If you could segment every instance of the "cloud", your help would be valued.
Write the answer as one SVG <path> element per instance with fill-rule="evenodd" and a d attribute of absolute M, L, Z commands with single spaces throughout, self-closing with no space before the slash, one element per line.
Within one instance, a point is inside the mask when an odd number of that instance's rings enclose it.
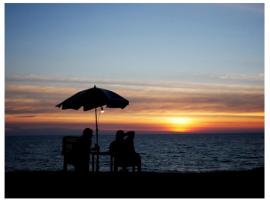
<path fill-rule="evenodd" d="M 83 85 L 94 86 L 95 84 L 98 85 L 122 86 L 136 86 L 134 87 L 141 86 L 157 86 L 157 84 L 156 83 L 146 82 L 138 83 L 138 81 L 124 80 L 125 81 L 117 80 L 108 80 L 110 79 L 104 80 L 100 80 L 93 77 L 89 77 L 85 78 L 81 77 L 71 77 L 55 76 L 51 76 L 37 75 L 31 74 L 33 75 L 16 75 L 8 76 L 6 79 L 7 82 L 22 82 L 30 84 L 33 83 L 40 83 L 40 84 L 44 83 L 48 84 L 53 83 L 60 83 L 68 85 L 72 85 L 76 84 Z"/>
<path fill-rule="evenodd" d="M 111 79 L 102 80 L 92 77 L 74 77 L 52 76 L 30 75 L 13 75 L 6 77 L 6 85 L 11 85 L 17 83 L 28 86 L 33 87 L 33 85 L 42 85 L 47 86 L 48 89 L 56 89 L 61 86 L 62 87 L 66 86 L 64 90 L 68 88 L 74 88 L 74 90 L 82 89 L 88 87 L 96 85 L 99 87 L 108 87 L 112 89 L 118 89 L 129 88 L 141 90 L 151 89 L 152 90 L 162 90 L 160 89 L 168 90 L 168 88 L 171 90 L 197 90 L 208 89 L 212 90 L 216 88 L 220 88 L 230 90 L 234 88 L 250 89 L 250 85 L 253 88 L 262 88 L 261 84 L 256 86 L 247 84 L 243 84 L 223 83 L 212 83 L 193 81 L 194 82 L 186 81 L 149 81 L 127 80 L 109 80 Z M 263 74 L 252 75 L 238 74 L 208 75 L 199 75 L 209 78 L 216 78 L 226 80 L 226 79 L 243 80 L 263 80 L 264 76 Z"/>
<path fill-rule="evenodd" d="M 220 79 L 231 80 L 237 80 L 254 81 L 264 81 L 264 75 L 263 73 L 255 74 L 237 74 L 233 73 L 235 74 L 226 74 L 219 76 Z"/>
<path fill-rule="evenodd" d="M 145 86 L 144 83 L 133 83 L 129 85 L 125 85 L 123 81 L 121 87 L 111 86 L 110 89 L 114 90 L 128 99 L 131 102 L 127 109 L 127 112 L 136 114 L 141 113 L 157 113 L 180 112 L 254 112 L 263 112 L 264 108 L 264 92 L 263 87 L 211 84 L 185 83 L 177 85 L 174 83 L 170 83 L 173 85 L 158 85 L 150 84 Z M 56 113 L 60 111 L 55 108 L 55 105 L 77 92 L 78 92 L 78 89 L 74 87 L 60 86 L 50 86 L 36 85 L 22 84 L 18 85 L 13 83 L 8 83 L 6 86 L 6 114 L 27 114 L 50 113 Z"/>
<path fill-rule="evenodd" d="M 143 111 L 145 112 L 153 110 L 167 111 L 190 112 L 229 112 L 263 112 L 264 108 L 264 96 L 262 93 L 254 94 L 235 94 L 217 93 L 207 94 L 201 93 L 191 94 L 181 94 L 172 96 L 168 98 L 164 97 L 156 98 L 145 98 L 143 97 L 134 99 L 130 98 L 134 105 L 133 108 L 134 111 Z"/>
<path fill-rule="evenodd" d="M 25 94 L 47 94 L 45 95 L 52 94 L 66 94 L 71 93 L 76 91 L 76 89 L 75 88 L 67 87 L 48 86 L 31 85 L 27 84 L 19 84 L 21 85 L 13 84 L 7 84 L 6 87 L 6 93 L 7 95 L 12 94 L 16 94 L 20 95 Z"/>
<path fill-rule="evenodd" d="M 119 121 L 122 126 L 128 127 L 131 123 L 133 128 L 144 129 L 150 129 L 154 126 L 161 130 L 162 117 L 187 115 L 193 117 L 206 118 L 216 116 L 230 117 L 233 116 L 240 118 L 245 117 L 262 117 L 264 110 L 264 84 L 245 84 L 205 83 L 186 81 L 175 81 L 157 82 L 143 81 L 121 80 L 104 80 L 69 77 L 49 77 L 43 76 L 29 75 L 27 76 L 16 76 L 6 77 L 5 98 L 5 104 L 6 124 L 21 124 L 20 127 L 27 127 L 35 126 L 39 128 L 44 124 L 44 127 L 61 126 L 65 127 L 65 124 L 75 125 L 83 127 L 90 122 L 94 122 L 94 118 L 89 114 L 82 111 L 67 110 L 63 111 L 54 106 L 79 91 L 90 87 L 95 84 L 99 87 L 112 90 L 127 98 L 130 102 L 129 106 L 123 110 L 119 109 L 108 109 L 108 113 L 102 117 L 103 122 L 103 127 L 119 127 Z M 243 76 L 239 79 L 255 79 L 257 78 Z M 225 78 L 240 78 L 235 75 L 232 76 L 227 75 Z"/>

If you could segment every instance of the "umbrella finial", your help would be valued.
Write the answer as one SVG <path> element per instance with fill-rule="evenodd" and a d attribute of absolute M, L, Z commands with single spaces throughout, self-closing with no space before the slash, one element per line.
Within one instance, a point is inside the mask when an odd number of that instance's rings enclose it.
<path fill-rule="evenodd" d="M 94 85 L 94 88 L 96 88 L 96 85 Z"/>

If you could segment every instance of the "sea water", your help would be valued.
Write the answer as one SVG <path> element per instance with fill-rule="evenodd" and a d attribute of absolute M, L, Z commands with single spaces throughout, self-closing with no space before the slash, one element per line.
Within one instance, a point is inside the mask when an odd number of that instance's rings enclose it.
<path fill-rule="evenodd" d="M 134 141 L 136 150 L 141 155 L 142 161 L 142 170 L 156 172 L 183 172 L 227 170 L 242 170 L 251 169 L 264 166 L 264 134 L 256 134 L 137 134 Z M 55 171 L 62 170 L 63 166 L 63 156 L 61 155 L 62 145 L 62 140 L 63 136 L 5 136 L 5 171 L 26 170 L 34 171 L 39 170 Z M 111 142 L 114 140 L 114 135 L 104 134 L 100 134 L 99 138 L 101 151 L 107 151 Z M 109 156 L 101 156 L 100 161 L 100 171 L 109 171 L 110 161 Z M 71 166 L 69 170 L 74 170 Z"/>

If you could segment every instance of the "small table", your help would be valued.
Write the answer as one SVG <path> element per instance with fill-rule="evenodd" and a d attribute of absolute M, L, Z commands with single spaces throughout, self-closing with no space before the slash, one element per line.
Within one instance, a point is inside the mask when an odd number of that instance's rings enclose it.
<path fill-rule="evenodd" d="M 94 171 L 98 172 L 99 170 L 99 156 L 110 156 L 110 171 L 112 171 L 113 167 L 113 162 L 111 154 L 109 151 L 101 152 L 96 151 L 92 151 L 91 153 L 92 157 L 92 169 L 93 173 Z M 95 159 L 96 161 L 96 169 L 95 166 Z M 95 158 L 96 156 L 96 160 Z"/>

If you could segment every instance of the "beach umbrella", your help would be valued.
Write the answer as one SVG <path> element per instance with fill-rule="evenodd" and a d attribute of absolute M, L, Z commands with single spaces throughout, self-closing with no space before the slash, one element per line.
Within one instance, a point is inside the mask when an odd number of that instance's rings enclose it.
<path fill-rule="evenodd" d="M 129 103 L 129 101 L 112 91 L 100 88 L 99 88 L 95 86 L 94 87 L 89 89 L 83 90 L 75 94 L 62 102 L 56 106 L 64 110 L 67 109 L 73 109 L 77 110 L 83 107 L 83 110 L 86 111 L 93 109 L 95 110 L 96 132 L 96 144 L 98 148 L 98 129 L 97 112 L 97 108 L 101 107 L 102 110 L 104 105 L 105 106 L 109 108 L 120 108 L 122 109 L 126 107 Z"/>

